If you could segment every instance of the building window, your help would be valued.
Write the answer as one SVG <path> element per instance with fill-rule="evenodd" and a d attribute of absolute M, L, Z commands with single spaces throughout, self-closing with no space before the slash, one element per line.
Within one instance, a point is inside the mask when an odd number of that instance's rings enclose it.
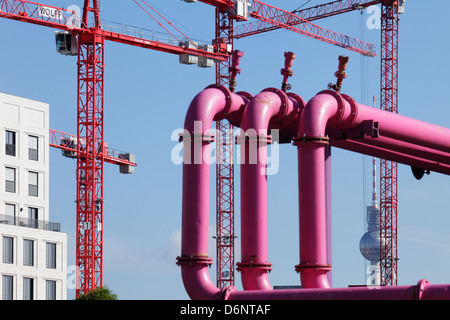
<path fill-rule="evenodd" d="M 28 191 L 29 189 L 28 195 L 37 197 L 38 195 L 38 173 L 36 172 L 31 172 L 30 170 L 29 175 L 29 186 Z"/>
<path fill-rule="evenodd" d="M 15 225 L 16 211 L 16 206 L 13 204 L 6 203 L 5 206 L 5 220 L 8 221 L 8 224 Z"/>
<path fill-rule="evenodd" d="M 3 237 L 3 263 L 13 264 L 14 262 L 14 257 L 13 259 L 14 251 L 14 247 L 13 249 L 14 243 L 13 238 L 11 237 Z"/>
<path fill-rule="evenodd" d="M 23 300 L 34 300 L 34 279 L 32 278 L 23 278 Z"/>
<path fill-rule="evenodd" d="M 56 300 L 56 281 L 50 280 L 46 280 L 46 300 Z"/>
<path fill-rule="evenodd" d="M 30 207 L 28 207 L 28 213 L 29 225 L 35 228 L 38 228 L 39 223 L 38 216 L 38 208 Z"/>
<path fill-rule="evenodd" d="M 56 269 L 56 243 L 52 243 L 48 242 L 47 244 L 46 242 L 46 267 L 50 269 Z"/>
<path fill-rule="evenodd" d="M 6 192 L 10 192 L 15 193 L 16 187 L 16 169 L 14 168 L 6 167 L 5 178 L 6 182 L 6 186 L 5 188 Z"/>
<path fill-rule="evenodd" d="M 13 300 L 13 276 L 5 275 L 3 275 L 2 280 L 2 299 L 5 300 Z"/>
<path fill-rule="evenodd" d="M 28 151 L 29 155 L 29 160 L 33 160 L 38 161 L 38 146 L 39 138 L 35 136 L 31 136 L 30 134 L 29 139 L 29 147 Z"/>
<path fill-rule="evenodd" d="M 34 266 L 34 241 L 32 240 L 24 239 L 23 248 L 23 265 L 26 266 Z"/>
<path fill-rule="evenodd" d="M 16 132 L 10 131 L 7 130 L 5 136 L 5 151 L 6 155 L 15 156 L 16 154 Z"/>

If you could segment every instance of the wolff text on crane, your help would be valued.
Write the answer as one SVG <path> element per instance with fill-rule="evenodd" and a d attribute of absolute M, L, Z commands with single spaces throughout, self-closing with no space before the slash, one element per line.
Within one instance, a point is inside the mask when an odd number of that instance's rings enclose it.
<path fill-rule="evenodd" d="M 60 9 L 44 6 L 39 6 L 38 11 L 39 16 L 53 19 L 58 20 L 62 20 L 63 18 L 63 11 Z"/>

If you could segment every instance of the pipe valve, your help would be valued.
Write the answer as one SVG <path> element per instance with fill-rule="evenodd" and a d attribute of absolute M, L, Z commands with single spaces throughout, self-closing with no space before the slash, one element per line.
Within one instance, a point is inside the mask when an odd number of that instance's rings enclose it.
<path fill-rule="evenodd" d="M 347 78 L 347 75 L 345 71 L 346 69 L 347 64 L 349 60 L 349 57 L 345 56 L 339 56 L 339 60 L 338 71 L 335 72 L 335 76 L 337 77 L 337 81 L 334 85 L 330 83 L 328 86 L 329 89 L 332 89 L 338 92 L 340 92 L 341 91 L 343 79 Z"/>
<path fill-rule="evenodd" d="M 229 88 L 231 92 L 234 92 L 236 85 L 237 85 L 236 80 L 236 76 L 241 73 L 241 69 L 239 67 L 241 58 L 244 54 L 243 52 L 238 50 L 234 50 L 231 55 L 231 65 L 229 69 L 230 73 L 231 73 L 230 82 Z"/>
<path fill-rule="evenodd" d="M 292 52 L 285 52 L 284 57 L 285 55 L 285 68 L 281 69 L 281 73 L 283 76 L 282 90 L 285 92 L 293 87 L 287 82 L 288 78 L 292 76 L 293 75 L 293 71 L 291 68 L 293 64 L 293 60 L 296 58 L 296 54 Z"/>

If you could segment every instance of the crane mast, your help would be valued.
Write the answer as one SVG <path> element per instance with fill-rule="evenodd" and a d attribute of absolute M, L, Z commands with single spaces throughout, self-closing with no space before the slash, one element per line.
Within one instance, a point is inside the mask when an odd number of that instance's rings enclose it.
<path fill-rule="evenodd" d="M 398 201 L 398 164 L 389 160 L 380 159 L 380 267 L 381 285 L 398 285 L 398 270 L 397 227 Z M 382 1 L 381 14 L 381 83 L 380 108 L 389 112 L 398 113 L 398 66 L 399 58 L 398 53 L 399 45 L 398 41 L 399 23 L 399 1 L 391 1 Z"/>
<path fill-rule="evenodd" d="M 85 144 L 77 143 L 77 153 L 86 155 L 77 157 L 77 180 L 76 221 L 77 225 L 76 246 L 76 263 L 78 276 L 76 294 L 86 293 L 104 285 L 103 284 L 103 207 L 104 197 L 103 193 L 104 171 L 104 91 L 104 48 L 105 43 L 102 33 L 94 31 L 80 34 L 78 38 L 78 90 L 77 135 L 78 141 L 84 140 Z M 83 23 L 87 26 L 89 13 L 93 11 L 95 19 L 95 29 L 100 29 L 100 24 L 98 2 L 94 0 L 91 7 L 90 1 L 86 0 L 83 15 Z"/>
<path fill-rule="evenodd" d="M 216 277 L 217 286 L 221 289 L 235 284 L 234 233 L 234 126 L 225 119 L 216 122 L 217 139 L 216 142 L 216 211 Z M 225 51 L 233 49 L 233 35 L 234 21 L 227 7 L 215 7 L 216 26 L 215 33 L 215 41 L 218 46 L 222 46 Z M 226 61 L 216 63 L 216 84 L 230 87 L 230 58 Z"/>

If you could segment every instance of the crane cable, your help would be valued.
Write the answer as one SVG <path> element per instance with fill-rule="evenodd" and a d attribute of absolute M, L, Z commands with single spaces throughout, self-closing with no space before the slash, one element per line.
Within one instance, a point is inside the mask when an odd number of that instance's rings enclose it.
<path fill-rule="evenodd" d="M 199 49 L 198 45 L 194 42 L 181 31 L 177 28 L 168 20 L 158 12 L 149 4 L 144 0 L 140 0 L 158 15 L 171 26 L 174 28 L 182 35 L 187 39 L 198 49 Z M 172 33 L 165 27 L 152 15 L 140 4 L 135 0 L 133 0 L 137 5 L 153 19 L 172 36 L 179 42 L 181 41 Z"/>

